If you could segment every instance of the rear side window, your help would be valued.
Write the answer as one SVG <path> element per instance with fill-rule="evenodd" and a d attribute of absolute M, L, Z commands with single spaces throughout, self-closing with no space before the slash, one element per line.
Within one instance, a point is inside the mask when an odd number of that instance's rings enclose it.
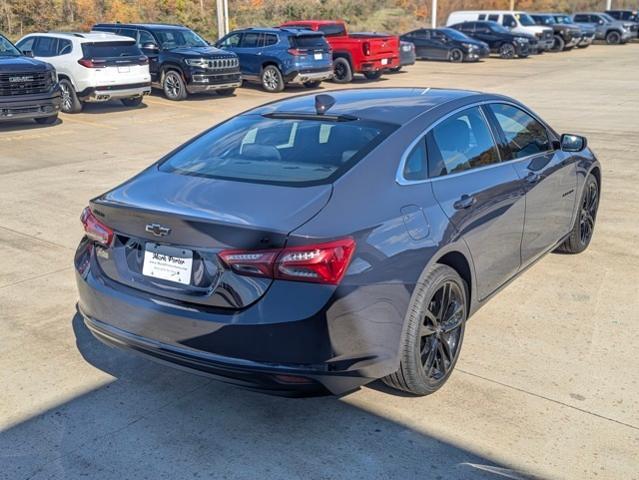
<path fill-rule="evenodd" d="M 407 156 L 404 166 L 403 176 L 406 180 L 413 181 L 425 180 L 428 177 L 426 155 L 426 150 L 425 137 L 422 137 Z"/>
<path fill-rule="evenodd" d="M 499 15 L 495 14 L 491 14 L 488 16 L 488 20 L 491 21 L 493 21 L 497 22 L 499 19 Z"/>
<path fill-rule="evenodd" d="M 506 142 L 511 154 L 511 158 L 520 158 L 548 151 L 552 149 L 546 128 L 539 122 L 527 113 L 520 109 L 510 105 L 504 104 L 492 104 L 488 107 L 494 115 L 500 127 L 504 134 Z"/>
<path fill-rule="evenodd" d="M 434 127 L 427 136 L 428 140 L 428 168 L 430 177 L 437 177 L 460 172 L 496 163 L 500 161 L 494 141 L 484 116 L 478 107 L 473 107 L 450 117 Z"/>
<path fill-rule="evenodd" d="M 575 15 L 574 20 L 576 22 L 588 22 L 588 17 L 587 15 L 579 14 L 577 15 Z"/>
<path fill-rule="evenodd" d="M 300 35 L 290 37 L 290 44 L 292 48 L 298 48 L 302 49 L 315 48 L 321 49 L 328 48 L 328 45 L 324 37 L 320 35 Z"/>
<path fill-rule="evenodd" d="M 184 147 L 160 165 L 160 170 L 181 174 L 262 183 L 271 183 L 298 186 L 329 182 L 336 178 L 351 167 L 388 136 L 397 127 L 385 123 L 356 120 L 340 122 L 310 119 L 286 118 L 270 118 L 258 115 L 243 115 L 232 119 L 211 130 Z"/>
<path fill-rule="evenodd" d="M 320 25 L 318 29 L 319 31 L 323 32 L 325 36 L 342 36 L 346 34 L 345 29 L 343 25 L 339 24 L 329 24 L 327 25 Z"/>
<path fill-rule="evenodd" d="M 119 57 L 140 56 L 142 54 L 135 41 L 131 40 L 130 42 L 121 41 L 86 43 L 82 43 L 82 50 L 85 58 L 108 58 Z"/>
<path fill-rule="evenodd" d="M 264 34 L 263 37 L 262 42 L 262 46 L 266 47 L 274 45 L 278 43 L 278 36 L 274 34 Z"/>

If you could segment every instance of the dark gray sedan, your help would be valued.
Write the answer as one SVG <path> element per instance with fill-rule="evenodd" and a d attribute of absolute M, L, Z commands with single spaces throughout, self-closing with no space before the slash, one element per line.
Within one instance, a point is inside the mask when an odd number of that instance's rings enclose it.
<path fill-rule="evenodd" d="M 525 106 L 507 97 L 466 91 L 409 88 L 336 90 L 329 95 L 306 95 L 274 102 L 233 117 L 189 141 L 120 186 L 92 200 L 81 216 L 86 231 L 75 256 L 80 311 L 88 328 L 103 342 L 134 350 L 156 359 L 240 385 L 279 394 L 346 393 L 380 377 L 392 387 L 419 395 L 432 393 L 446 382 L 458 358 L 467 319 L 516 276 L 549 251 L 577 253 L 587 248 L 593 235 L 601 185 L 601 168 L 582 136 L 560 135 Z"/>

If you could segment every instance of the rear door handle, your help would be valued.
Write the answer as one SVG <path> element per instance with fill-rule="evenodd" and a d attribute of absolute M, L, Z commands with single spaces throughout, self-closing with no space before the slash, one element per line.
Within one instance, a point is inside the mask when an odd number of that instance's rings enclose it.
<path fill-rule="evenodd" d="M 531 184 L 533 184 L 537 183 L 540 179 L 540 175 L 534 172 L 529 172 L 527 176 L 526 177 L 526 181 Z"/>
<path fill-rule="evenodd" d="M 475 197 L 466 194 L 462 195 L 460 199 L 453 204 L 454 208 L 458 210 L 466 209 L 471 207 L 476 201 Z"/>

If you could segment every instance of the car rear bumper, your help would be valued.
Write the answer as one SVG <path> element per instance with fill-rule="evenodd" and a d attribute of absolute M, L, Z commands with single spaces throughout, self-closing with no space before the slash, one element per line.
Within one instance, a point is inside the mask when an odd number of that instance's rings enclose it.
<path fill-rule="evenodd" d="M 53 90 L 45 94 L 39 94 L 24 96 L 25 97 L 16 96 L 0 98 L 0 121 L 8 121 L 22 119 L 44 118 L 55 115 L 60 111 L 61 103 L 61 96 L 59 87 L 57 85 Z"/>
<path fill-rule="evenodd" d="M 361 63 L 358 71 L 363 72 L 372 72 L 382 70 L 395 68 L 400 66 L 399 56 L 394 56 L 390 55 L 387 57 L 371 60 L 367 60 Z"/>
<path fill-rule="evenodd" d="M 275 281 L 262 299 L 251 306 L 238 310 L 215 308 L 182 303 L 144 293 L 115 282 L 104 275 L 94 257 L 94 249 L 86 242 L 82 242 L 76 254 L 76 278 L 79 294 L 78 308 L 88 328 L 101 340 L 112 345 L 131 349 L 175 366 L 215 377 L 226 382 L 274 393 L 298 393 L 329 392 L 337 395 L 346 393 L 396 370 L 403 320 L 395 306 L 375 299 L 364 290 L 321 285 L 298 282 Z"/>
<path fill-rule="evenodd" d="M 121 85 L 113 85 L 92 87 L 78 93 L 78 97 L 85 102 L 102 102 L 115 99 L 133 98 L 151 94 L 151 81 L 141 83 Z"/>
<path fill-rule="evenodd" d="M 285 81 L 288 83 L 298 84 L 302 84 L 308 82 L 321 81 L 330 80 L 334 74 L 332 69 L 321 69 L 323 70 L 315 71 L 294 72 L 289 74 Z"/>

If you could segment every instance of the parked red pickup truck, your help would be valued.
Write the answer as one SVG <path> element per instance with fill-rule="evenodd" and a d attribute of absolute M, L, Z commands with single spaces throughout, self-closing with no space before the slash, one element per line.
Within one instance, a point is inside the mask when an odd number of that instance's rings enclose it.
<path fill-rule="evenodd" d="M 340 21 L 303 20 L 287 22 L 280 26 L 284 28 L 289 27 L 306 28 L 311 30 L 323 32 L 326 39 L 333 51 L 334 81 L 338 83 L 347 83 L 351 81 L 355 73 L 363 73 L 369 80 L 378 79 L 382 74 L 384 70 L 392 69 L 399 66 L 399 38 L 395 36 L 383 36 L 363 34 L 348 34 L 345 23 Z"/>

